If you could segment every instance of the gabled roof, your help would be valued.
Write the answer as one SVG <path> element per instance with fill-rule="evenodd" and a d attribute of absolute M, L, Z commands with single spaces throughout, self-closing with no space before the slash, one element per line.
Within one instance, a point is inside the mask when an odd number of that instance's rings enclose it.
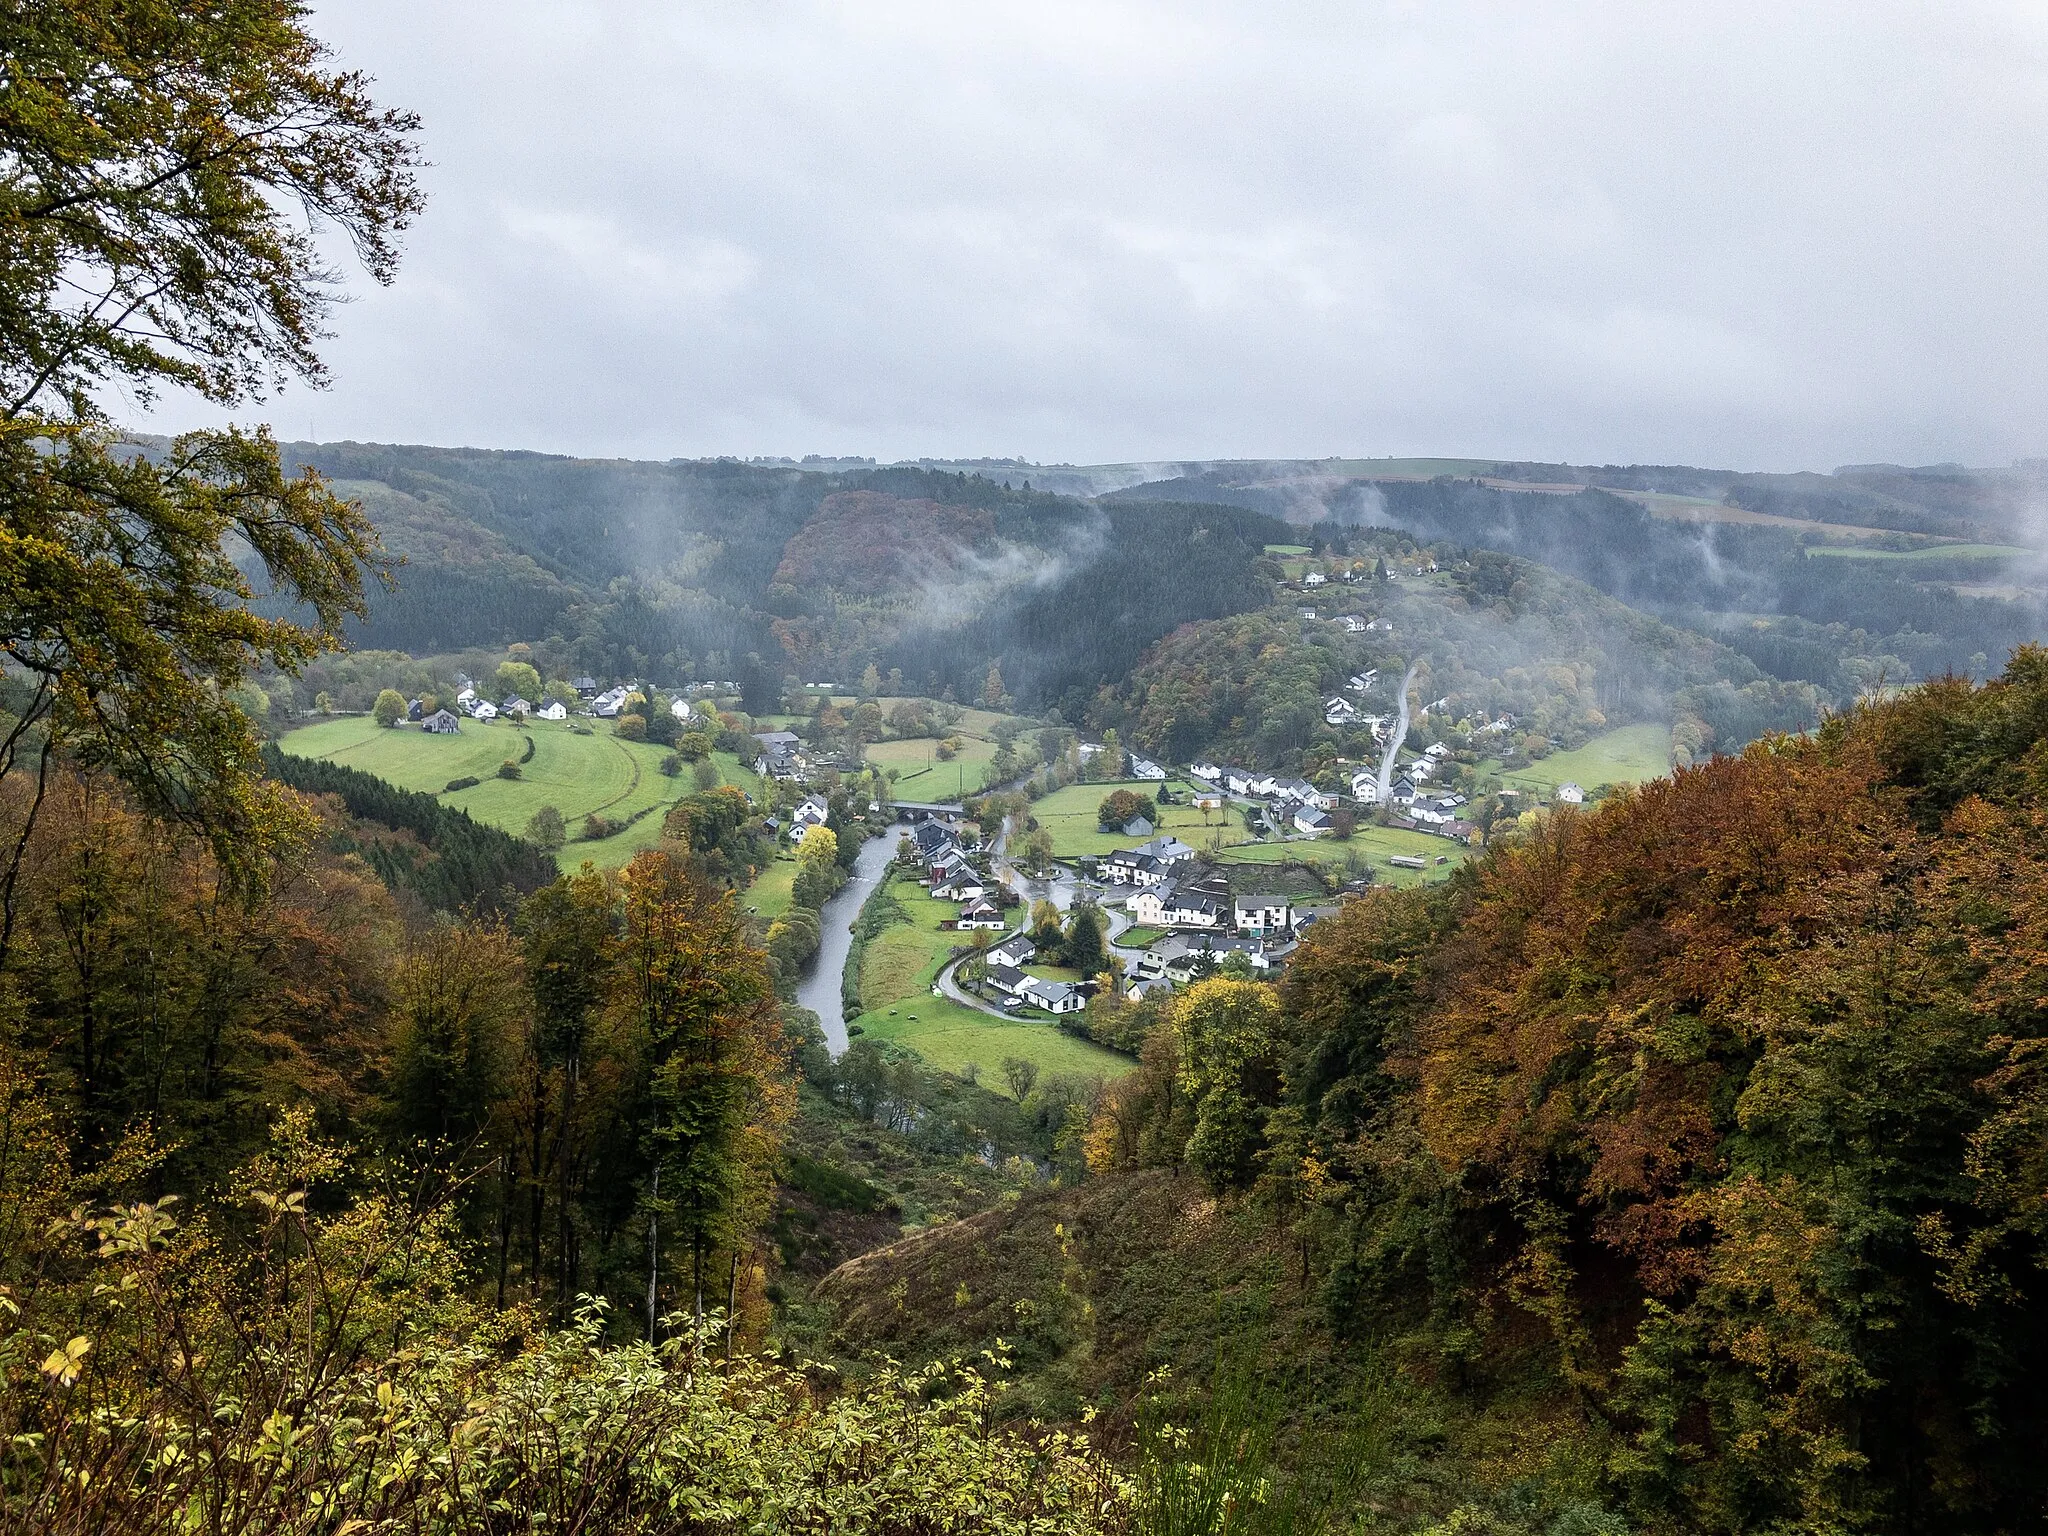
<path fill-rule="evenodd" d="M 989 963 L 986 968 L 988 982 L 1007 992 L 1013 992 L 1024 986 L 1031 979 L 1022 971 L 1012 966 L 1001 963 Z"/>
<path fill-rule="evenodd" d="M 987 952 L 992 961 L 1019 961 L 1031 959 L 1036 954 L 1036 946 L 1027 934 L 1019 932 L 991 947 Z"/>

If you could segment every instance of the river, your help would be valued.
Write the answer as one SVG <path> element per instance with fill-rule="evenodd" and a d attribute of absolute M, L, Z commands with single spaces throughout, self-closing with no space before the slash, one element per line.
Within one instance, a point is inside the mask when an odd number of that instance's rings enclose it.
<path fill-rule="evenodd" d="M 820 913 L 821 949 L 798 987 L 797 1003 L 817 1014 L 831 1055 L 836 1058 L 846 1050 L 848 1042 L 843 1006 L 842 979 L 852 942 L 851 925 L 894 856 L 898 840 L 908 828 L 900 824 L 870 840 L 861 849 L 846 884 L 828 900 Z"/>

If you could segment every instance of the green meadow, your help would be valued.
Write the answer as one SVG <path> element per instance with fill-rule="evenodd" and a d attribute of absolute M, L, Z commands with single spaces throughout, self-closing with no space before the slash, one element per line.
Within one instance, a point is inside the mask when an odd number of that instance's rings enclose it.
<path fill-rule="evenodd" d="M 1031 804 L 1030 813 L 1051 836 L 1054 857 L 1070 859 L 1086 855 L 1103 856 L 1135 843 L 1120 832 L 1104 833 L 1097 828 L 1097 808 L 1114 790 L 1126 789 L 1150 800 L 1159 787 L 1157 782 L 1125 781 L 1069 785 Z M 1183 802 L 1162 808 L 1155 806 L 1147 813 L 1155 826 L 1155 834 L 1171 833 L 1199 850 L 1207 851 L 1219 830 L 1224 845 L 1244 840 L 1248 835 L 1237 807 L 1204 813 Z M 1185 784 L 1169 780 L 1170 787 L 1184 801 L 1189 791 Z"/>
<path fill-rule="evenodd" d="M 1049 1021 L 1001 1019 L 931 994 L 937 972 L 950 960 L 953 948 L 972 937 L 937 926 L 958 914 L 956 904 L 930 897 L 915 881 L 897 875 L 889 890 L 911 919 L 882 930 L 866 946 L 860 977 L 863 1012 L 856 1022 L 865 1037 L 910 1048 L 934 1068 L 975 1080 L 1002 1093 L 1001 1063 L 1006 1056 L 1034 1061 L 1044 1074 L 1116 1077 L 1135 1065 L 1128 1058 L 1064 1033 Z M 1032 974 L 1072 977 L 1070 973 L 1033 965 Z"/>
<path fill-rule="evenodd" d="M 658 771 L 667 748 L 617 739 L 603 722 L 581 735 L 566 722 L 535 721 L 524 727 L 464 720 L 460 733 L 444 737 L 405 726 L 384 729 L 366 715 L 331 718 L 290 732 L 278 742 L 281 750 L 304 757 L 325 759 L 369 773 L 401 788 L 434 794 L 445 804 L 460 807 L 477 820 L 520 835 L 540 806 L 553 804 L 567 823 L 571 839 L 556 856 L 561 867 L 571 871 L 588 861 L 600 868 L 616 867 L 659 839 L 663 807 L 694 790 L 689 772 L 673 779 Z M 584 818 L 594 812 L 621 821 L 641 811 L 646 813 L 622 832 L 597 842 L 578 838 Z M 721 780 L 752 792 L 759 783 L 731 754 L 716 754 Z M 509 759 L 519 765 L 518 779 L 498 778 L 499 765 Z M 448 791 L 448 783 L 469 776 L 480 781 L 467 789 Z M 530 761 L 519 762 L 530 739 L 534 750 Z"/>
<path fill-rule="evenodd" d="M 1500 774 L 1506 787 L 1548 795 L 1561 783 L 1572 780 L 1589 791 L 1603 785 L 1628 786 L 1666 776 L 1670 770 L 1671 731 L 1664 725 L 1631 725 L 1601 734 L 1575 750 L 1554 753 L 1525 767 Z M 1481 772 L 1498 771 L 1497 765 L 1487 764 Z"/>

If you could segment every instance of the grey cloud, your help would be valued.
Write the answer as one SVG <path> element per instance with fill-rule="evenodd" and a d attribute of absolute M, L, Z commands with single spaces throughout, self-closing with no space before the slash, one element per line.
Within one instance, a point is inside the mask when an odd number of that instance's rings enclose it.
<path fill-rule="evenodd" d="M 2045 449 L 2047 318 L 2035 273 L 2048 229 L 2048 13 L 2021 5 L 1173 4 L 1110 0 L 985 3 L 447 4 L 328 0 L 315 19 L 345 61 L 427 116 L 431 203 L 396 287 L 365 294 L 337 315 L 334 390 L 273 403 L 282 432 L 658 457 L 719 453 L 1005 455 L 1072 462 L 1429 452 L 1814 468 L 1867 459 L 1999 461 Z M 173 402 L 153 425 L 203 419 Z"/>

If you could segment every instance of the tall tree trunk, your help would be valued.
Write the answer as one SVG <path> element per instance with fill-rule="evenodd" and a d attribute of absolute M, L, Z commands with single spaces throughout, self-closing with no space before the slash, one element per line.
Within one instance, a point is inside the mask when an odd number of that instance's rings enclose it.
<path fill-rule="evenodd" d="M 725 1357 L 731 1359 L 734 1337 L 737 1297 L 737 1275 L 740 1262 L 740 1251 L 736 1244 L 731 1259 L 725 1345 Z"/>
<path fill-rule="evenodd" d="M 503 1312 L 505 1305 L 510 1242 L 511 1244 L 512 1158 L 501 1153 L 500 1162 L 500 1197 L 498 1217 L 498 1244 L 496 1290 L 496 1310 Z"/>
<path fill-rule="evenodd" d="M 571 1212 L 571 1137 L 573 1128 L 580 1062 L 578 1055 L 572 1051 L 565 1066 L 563 1111 L 557 1133 L 559 1178 L 558 1201 L 558 1262 L 560 1268 L 556 1308 L 558 1320 L 566 1321 L 574 1292 L 574 1279 L 576 1272 L 575 1235 Z"/>
<path fill-rule="evenodd" d="M 648 1340 L 651 1345 L 656 1341 L 656 1316 L 658 1273 L 658 1213 L 653 1204 L 658 1198 L 660 1166 L 657 1162 L 654 1172 L 651 1191 L 648 1241 L 650 1266 L 647 1296 L 647 1320 Z"/>

